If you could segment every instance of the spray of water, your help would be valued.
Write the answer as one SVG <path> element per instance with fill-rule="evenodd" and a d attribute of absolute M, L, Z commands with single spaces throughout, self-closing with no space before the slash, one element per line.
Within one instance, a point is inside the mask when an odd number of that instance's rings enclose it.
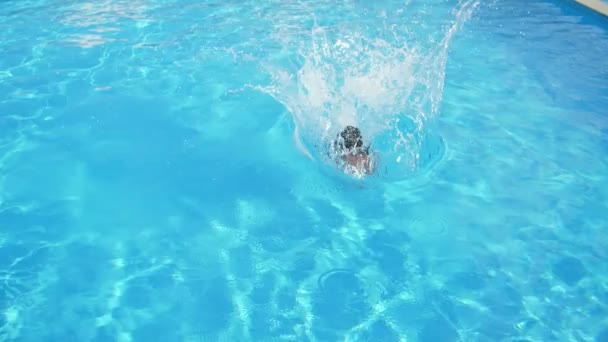
<path fill-rule="evenodd" d="M 452 38 L 478 5 L 478 0 L 463 0 L 444 18 L 432 20 L 419 15 L 430 11 L 406 7 L 395 10 L 392 14 L 382 11 L 374 18 L 375 28 L 362 18 L 358 21 L 345 19 L 343 25 L 338 20 L 324 25 L 314 18 L 308 28 L 286 20 L 277 27 L 274 37 L 283 51 L 278 56 L 263 63 L 272 80 L 270 85 L 259 88 L 283 104 L 293 116 L 295 143 L 302 152 L 312 159 L 330 163 L 334 160 L 328 147 L 342 129 L 348 125 L 359 126 L 366 142 L 371 144 L 374 152 L 380 159 L 381 169 L 394 175 L 405 175 L 417 170 L 429 123 L 438 113 L 442 97 L 448 48 Z"/>

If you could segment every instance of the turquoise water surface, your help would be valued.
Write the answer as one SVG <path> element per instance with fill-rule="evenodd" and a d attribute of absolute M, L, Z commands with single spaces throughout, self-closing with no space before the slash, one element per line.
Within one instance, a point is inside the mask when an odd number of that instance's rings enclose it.
<path fill-rule="evenodd" d="M 608 341 L 608 20 L 580 6 L 558 0 L 442 1 L 312 1 L 41 0 L 0 0 L 0 341 Z M 343 173 L 328 160 L 327 147 L 337 132 L 348 123 L 357 125 L 381 161 L 375 175 L 363 178 Z"/>

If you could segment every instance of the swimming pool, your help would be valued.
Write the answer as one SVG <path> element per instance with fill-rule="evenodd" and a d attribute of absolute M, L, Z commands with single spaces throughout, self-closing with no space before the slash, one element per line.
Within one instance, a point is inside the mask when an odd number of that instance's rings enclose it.
<path fill-rule="evenodd" d="M 608 219 L 608 22 L 603 17 L 568 2 L 543 0 L 521 1 L 394 1 L 362 2 L 107 0 L 89 2 L 66 0 L 0 1 L 0 253 L 0 341 L 516 341 L 608 341 L 608 313 Z M 343 174 L 324 158 L 325 146 L 339 128 L 354 121 L 382 156 L 383 169 L 375 176 L 358 180 Z"/>

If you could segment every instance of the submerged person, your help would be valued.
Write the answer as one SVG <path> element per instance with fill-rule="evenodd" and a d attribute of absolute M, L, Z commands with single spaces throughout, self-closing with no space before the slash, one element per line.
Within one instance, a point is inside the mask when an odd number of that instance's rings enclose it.
<path fill-rule="evenodd" d="M 345 170 L 361 176 L 366 175 L 371 175 L 375 170 L 375 158 L 369 151 L 369 146 L 364 146 L 363 138 L 359 129 L 353 126 L 346 126 L 338 135 L 334 143 L 334 150 L 339 161 L 345 168 Z"/>

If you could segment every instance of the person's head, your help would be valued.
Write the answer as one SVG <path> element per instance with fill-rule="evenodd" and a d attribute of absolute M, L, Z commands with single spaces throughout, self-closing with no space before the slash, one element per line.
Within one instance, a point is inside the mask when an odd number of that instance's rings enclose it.
<path fill-rule="evenodd" d="M 349 151 L 355 148 L 363 148 L 363 139 L 361 133 L 359 129 L 353 126 L 346 126 L 339 135 L 342 139 L 340 146 Z"/>

